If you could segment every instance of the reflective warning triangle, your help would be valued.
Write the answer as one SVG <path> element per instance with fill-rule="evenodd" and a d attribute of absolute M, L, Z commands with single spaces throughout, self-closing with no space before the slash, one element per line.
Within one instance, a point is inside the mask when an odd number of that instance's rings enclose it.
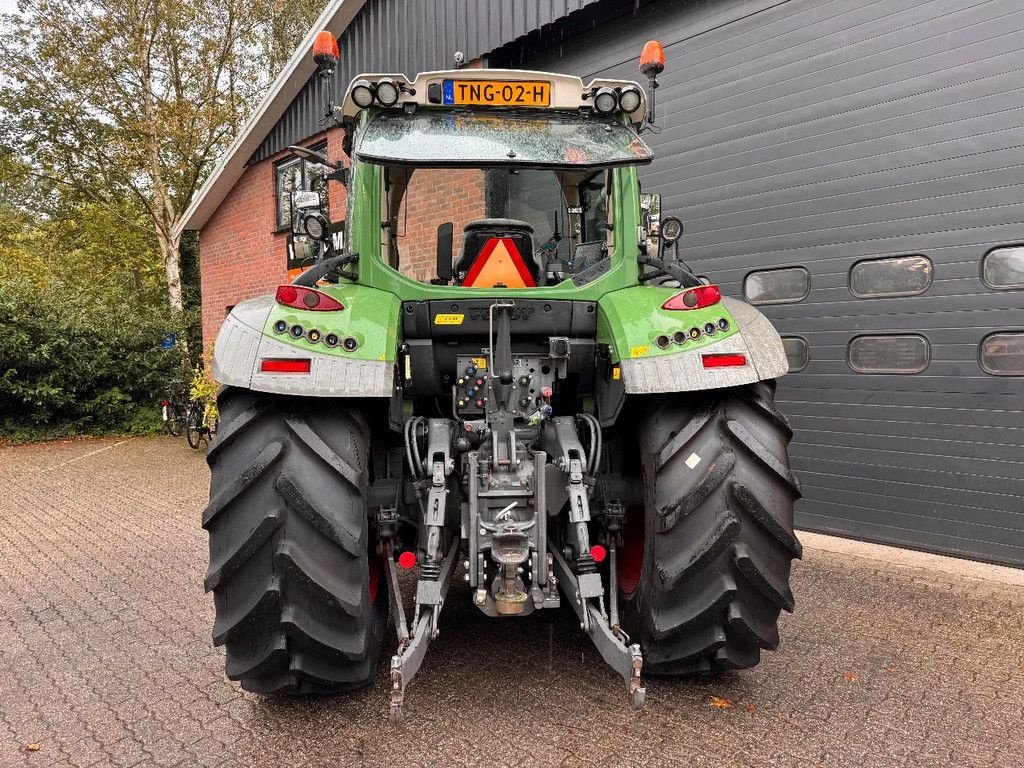
<path fill-rule="evenodd" d="M 511 238 L 489 238 L 461 285 L 468 287 L 500 287 L 516 288 L 535 287 L 536 284 L 514 242 Z"/>

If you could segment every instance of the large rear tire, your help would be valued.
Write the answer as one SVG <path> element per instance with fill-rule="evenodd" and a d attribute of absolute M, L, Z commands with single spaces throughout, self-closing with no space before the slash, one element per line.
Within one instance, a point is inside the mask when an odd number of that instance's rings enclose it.
<path fill-rule="evenodd" d="M 369 524 L 363 500 L 368 482 L 368 428 L 358 412 L 344 401 L 267 395 L 227 387 L 218 398 L 221 428 L 207 455 L 212 474 L 210 502 L 203 515 L 203 527 L 209 532 L 210 564 L 204 586 L 215 595 L 214 643 L 226 646 L 226 675 L 254 693 L 334 693 L 364 686 L 374 679 L 387 615 L 387 596 L 379 558 L 370 555 Z"/>
<path fill-rule="evenodd" d="M 762 650 L 774 650 L 779 642 L 777 623 L 781 610 L 793 611 L 794 600 L 789 584 L 791 561 L 803 552 L 793 530 L 793 503 L 800 496 L 799 485 L 789 469 L 787 446 L 792 435 L 788 422 L 774 406 L 774 382 L 763 382 L 747 387 L 641 401 L 648 410 L 640 417 L 637 435 L 643 467 L 645 508 L 628 512 L 618 572 L 623 601 L 624 625 L 639 640 L 644 652 L 644 671 L 654 674 L 695 675 L 756 666 Z"/>

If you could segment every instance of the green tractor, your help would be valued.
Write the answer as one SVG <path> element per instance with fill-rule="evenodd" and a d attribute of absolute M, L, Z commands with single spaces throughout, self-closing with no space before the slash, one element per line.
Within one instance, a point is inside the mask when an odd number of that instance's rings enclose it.
<path fill-rule="evenodd" d="M 653 159 L 641 136 L 653 123 L 653 107 L 637 83 L 536 72 L 463 68 L 417 75 L 364 75 L 351 82 L 341 105 L 327 108 L 344 132 L 347 164 L 295 147 L 347 188 L 343 243 L 310 194 L 294 193 L 296 241 L 321 248 L 316 263 L 291 283 L 234 307 L 216 339 L 212 371 L 220 384 L 220 432 L 207 453 L 213 481 L 203 521 L 211 545 L 206 589 L 215 593 L 214 643 L 226 646 L 226 674 L 251 692 L 309 694 L 344 692 L 373 682 L 390 617 L 398 638 L 391 664 L 391 715 L 400 718 L 406 688 L 439 634 L 439 621 L 453 577 L 467 581 L 466 599 L 498 621 L 569 606 L 604 660 L 624 679 L 633 707 L 645 702 L 641 674 L 693 676 L 754 666 L 763 650 L 777 648 L 779 611 L 792 609 L 790 562 L 802 552 L 792 526 L 799 486 L 788 465 L 790 427 L 773 402 L 775 381 L 789 370 L 780 336 L 755 308 L 729 297 L 672 255 L 683 225 L 661 214 L 659 196 L 641 194 L 636 169 Z M 652 98 L 665 59 L 653 40 L 640 58 Z M 320 69 L 332 76 L 338 43 L 322 32 L 314 50 Z"/>

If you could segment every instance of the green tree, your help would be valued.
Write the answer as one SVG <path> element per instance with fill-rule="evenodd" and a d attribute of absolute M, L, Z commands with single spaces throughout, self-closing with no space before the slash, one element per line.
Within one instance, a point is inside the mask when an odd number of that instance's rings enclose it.
<path fill-rule="evenodd" d="M 6 15 L 0 22 L 0 69 L 5 75 L 0 93 L 0 149 L 30 158 L 35 171 L 75 190 L 82 196 L 120 216 L 125 231 L 142 226 L 153 233 L 162 260 L 170 306 L 177 314 L 183 311 L 179 227 L 183 215 L 219 154 L 223 151 L 266 86 L 271 72 L 270 59 L 280 60 L 279 50 L 265 42 L 302 25 L 293 11 L 271 0 L 22 0 L 18 15 Z M 139 220 L 132 212 L 117 214 L 118 201 L 132 197 L 146 218 Z M 275 37 L 271 31 L 285 29 Z"/>

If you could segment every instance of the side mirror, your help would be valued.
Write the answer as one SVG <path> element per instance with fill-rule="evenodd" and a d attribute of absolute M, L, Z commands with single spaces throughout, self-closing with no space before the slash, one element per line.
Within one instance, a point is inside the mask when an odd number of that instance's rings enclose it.
<path fill-rule="evenodd" d="M 643 254 L 657 253 L 657 240 L 660 231 L 661 211 L 661 195 L 657 193 L 640 193 L 640 221 L 638 237 L 638 246 Z"/>
<path fill-rule="evenodd" d="M 446 285 L 451 282 L 453 275 L 453 238 L 454 226 L 452 222 L 447 222 L 439 226 L 437 230 L 437 250 L 436 273 L 439 281 Z"/>

